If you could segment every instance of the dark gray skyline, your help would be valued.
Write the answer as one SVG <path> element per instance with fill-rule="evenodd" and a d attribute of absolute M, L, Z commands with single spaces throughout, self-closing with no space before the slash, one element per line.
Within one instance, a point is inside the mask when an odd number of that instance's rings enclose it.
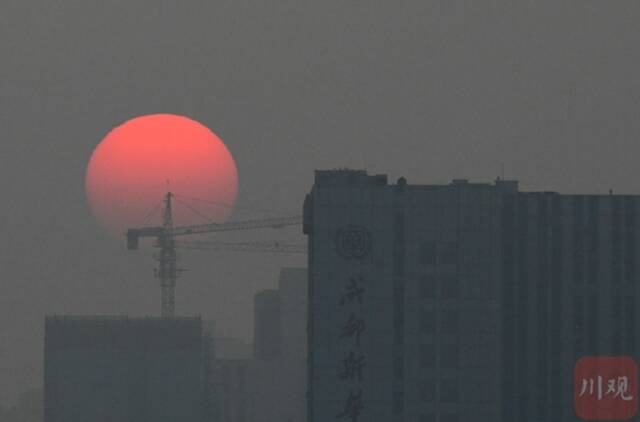
<path fill-rule="evenodd" d="M 237 217 L 298 214 L 317 168 L 352 167 L 389 175 L 391 181 L 405 175 L 412 184 L 446 182 L 455 176 L 490 182 L 504 169 L 507 177 L 520 179 L 522 190 L 557 190 L 564 193 L 639 193 L 638 155 L 640 90 L 640 4 L 634 1 L 433 1 L 305 2 L 290 0 L 267 2 L 236 0 L 171 2 L 126 0 L 66 2 L 4 0 L 0 9 L 0 184 L 3 197 L 0 208 L 3 238 L 0 253 L 0 404 L 14 401 L 20 391 L 41 384 L 44 314 L 157 314 L 159 289 L 152 277 L 150 252 L 126 252 L 124 239 L 112 239 L 95 223 L 86 206 L 83 181 L 86 165 L 93 148 L 112 127 L 133 116 L 157 112 L 183 114 L 203 122 L 223 138 L 238 163 L 240 186 Z M 280 266 L 305 265 L 305 258 L 211 252 L 184 253 L 183 265 L 191 270 L 178 282 L 177 311 L 216 320 L 218 331 L 225 335 L 249 338 L 253 323 L 252 304 L 254 291 L 275 286 Z M 303 240 L 301 231 L 249 233 L 246 238 Z"/>

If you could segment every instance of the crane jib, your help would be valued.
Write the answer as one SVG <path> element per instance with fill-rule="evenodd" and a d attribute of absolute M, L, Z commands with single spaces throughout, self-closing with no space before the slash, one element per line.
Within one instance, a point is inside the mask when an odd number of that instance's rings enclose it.
<path fill-rule="evenodd" d="M 218 223 L 174 227 L 167 232 L 165 228 L 158 226 L 152 227 L 132 228 L 127 231 L 128 244 L 133 246 L 138 244 L 139 237 L 156 237 L 164 235 L 179 236 L 184 235 L 222 231 L 241 230 L 265 228 L 282 228 L 286 226 L 297 225 L 301 224 L 302 220 L 302 216 L 293 216 L 291 217 L 284 217 L 269 219 L 261 219 L 238 221 L 216 224 Z M 137 247 L 132 248 L 137 250 Z"/>
<path fill-rule="evenodd" d="M 180 271 L 176 266 L 176 246 L 191 249 L 211 249 L 255 252 L 306 253 L 307 249 L 305 244 L 292 244 L 249 242 L 240 243 L 212 242 L 200 242 L 178 241 L 173 238 L 177 236 L 227 231 L 271 228 L 275 229 L 302 224 L 303 216 L 296 216 L 248 220 L 185 226 L 173 227 L 172 208 L 172 200 L 173 194 L 168 192 L 165 199 L 165 208 L 163 212 L 163 226 L 144 227 L 128 229 L 126 233 L 128 250 L 138 250 L 140 237 L 155 237 L 156 241 L 153 246 L 160 249 L 158 255 L 159 267 L 156 272 L 156 276 L 160 279 L 161 291 L 161 317 L 173 318 L 175 314 L 175 299 L 174 295 L 176 280 Z"/>

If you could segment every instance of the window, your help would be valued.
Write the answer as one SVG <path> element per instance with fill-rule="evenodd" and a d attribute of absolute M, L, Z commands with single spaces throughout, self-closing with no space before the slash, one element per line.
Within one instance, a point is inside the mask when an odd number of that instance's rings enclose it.
<path fill-rule="evenodd" d="M 435 282 L 435 278 L 430 275 L 423 275 L 420 280 L 419 289 L 421 298 L 424 300 L 428 300 L 435 299 L 435 288 L 436 290 Z"/>
<path fill-rule="evenodd" d="M 422 309 L 420 313 L 420 329 L 421 333 L 426 334 L 433 334 L 435 331 L 435 320 L 434 311 L 427 309 Z"/>
<path fill-rule="evenodd" d="M 223 366 L 220 371 L 221 375 L 220 375 L 222 382 L 223 385 L 228 386 L 230 383 L 230 368 L 227 366 Z"/>
<path fill-rule="evenodd" d="M 436 246 L 434 241 L 423 241 L 420 245 L 420 263 L 424 266 L 434 265 L 436 260 Z"/>
<path fill-rule="evenodd" d="M 453 276 L 445 276 L 441 281 L 441 298 L 445 300 L 454 300 L 458 299 L 459 291 L 458 281 L 457 277 Z"/>
<path fill-rule="evenodd" d="M 435 401 L 436 392 L 435 383 L 431 380 L 424 380 L 420 382 L 419 388 L 420 398 L 422 402 L 427 403 L 431 403 Z"/>
<path fill-rule="evenodd" d="M 394 363 L 394 375 L 396 380 L 402 380 L 404 377 L 404 361 L 402 357 L 396 357 Z"/>
<path fill-rule="evenodd" d="M 394 274 L 398 276 L 404 276 L 404 265 L 405 267 L 404 256 L 405 251 L 404 244 L 404 216 L 401 212 L 395 215 L 394 228 Z"/>
<path fill-rule="evenodd" d="M 419 361 L 421 368 L 435 368 L 435 362 L 436 358 L 435 353 L 435 346 L 432 344 L 419 344 Z"/>
<path fill-rule="evenodd" d="M 397 391 L 393 393 L 394 400 L 393 403 L 394 414 L 399 414 L 403 413 L 404 405 L 404 395 L 402 391 Z"/>
<path fill-rule="evenodd" d="M 401 244 L 397 244 L 394 248 L 394 275 L 399 276 L 404 276 L 404 268 L 405 264 L 404 259 L 404 248 Z"/>
<path fill-rule="evenodd" d="M 238 366 L 237 369 L 237 377 L 238 387 L 240 391 L 244 391 L 245 387 L 246 373 L 246 368 L 243 366 Z"/>
<path fill-rule="evenodd" d="M 629 329 L 629 334 L 633 336 L 633 331 L 632 327 L 634 326 L 635 318 L 635 303 L 632 296 L 626 297 L 626 302 L 624 310 L 624 318 L 627 329 Z"/>
<path fill-rule="evenodd" d="M 574 321 L 574 332 L 581 334 L 584 327 L 583 314 L 583 300 L 582 296 L 576 295 L 574 299 L 574 307 L 573 311 Z"/>
<path fill-rule="evenodd" d="M 442 413 L 440 416 L 440 422 L 459 422 L 458 415 L 454 413 Z"/>
<path fill-rule="evenodd" d="M 458 331 L 458 314 L 456 310 L 443 310 L 441 313 L 441 317 L 440 326 L 442 334 L 456 334 Z"/>
<path fill-rule="evenodd" d="M 456 403 L 458 400 L 458 384 L 456 379 L 443 379 L 440 383 L 440 401 L 443 403 Z"/>
<path fill-rule="evenodd" d="M 396 279 L 394 282 L 394 340 L 395 344 L 400 345 L 404 344 L 404 282 L 402 279 Z"/>
<path fill-rule="evenodd" d="M 454 369 L 458 367 L 458 344 L 440 344 L 440 367 Z"/>
<path fill-rule="evenodd" d="M 441 251 L 440 255 L 442 264 L 457 264 L 457 242 L 446 241 L 441 243 Z"/>
<path fill-rule="evenodd" d="M 404 314 L 404 295 L 405 293 L 404 282 L 402 278 L 395 278 L 394 281 L 394 306 Z"/>

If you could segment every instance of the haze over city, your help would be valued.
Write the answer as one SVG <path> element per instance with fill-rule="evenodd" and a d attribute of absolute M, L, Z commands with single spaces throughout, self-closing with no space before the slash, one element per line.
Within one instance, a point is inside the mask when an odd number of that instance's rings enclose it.
<path fill-rule="evenodd" d="M 410 184 L 437 184 L 460 178 L 492 183 L 496 177 L 519 180 L 521 189 L 567 193 L 637 194 L 640 188 L 638 173 L 640 81 L 640 4 L 633 1 L 576 1 L 544 2 L 476 1 L 336 2 L 161 1 L 59 2 L 5 0 L 0 15 L 0 121 L 0 185 L 4 196 L 0 210 L 4 240 L 0 248 L 0 405 L 10 407 L 25 390 L 42 388 L 44 315 L 80 314 L 148 316 L 159 314 L 159 294 L 151 248 L 127 252 L 125 238 L 108 233 L 93 217 L 85 193 L 85 173 L 93 150 L 112 128 L 134 117 L 154 113 L 182 114 L 203 123 L 221 137 L 237 163 L 239 194 L 230 220 L 301 215 L 304 198 L 314 184 L 314 170 L 350 167 L 388 175 L 391 184 L 404 175 Z M 218 333 L 250 342 L 253 331 L 253 294 L 276 286 L 281 267 L 306 267 L 306 256 L 247 254 L 219 251 L 188 251 L 181 254 L 180 266 L 189 269 L 177 283 L 176 314 L 215 320 Z M 305 242 L 300 226 L 289 228 L 220 236 L 216 240 Z"/>

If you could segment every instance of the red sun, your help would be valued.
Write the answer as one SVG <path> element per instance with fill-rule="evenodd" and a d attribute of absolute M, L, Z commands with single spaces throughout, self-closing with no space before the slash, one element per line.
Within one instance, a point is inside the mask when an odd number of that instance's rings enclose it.
<path fill-rule="evenodd" d="M 89 205 L 97 220 L 112 233 L 121 235 L 129 228 L 145 225 L 161 225 L 160 212 L 152 212 L 161 202 L 168 189 L 176 194 L 176 202 L 173 208 L 174 224 L 181 225 L 204 223 L 206 217 L 213 222 L 222 222 L 229 217 L 237 196 L 238 178 L 235 161 L 222 140 L 205 126 L 187 117 L 169 114 L 154 114 L 134 118 L 113 129 L 94 150 L 89 162 L 86 174 L 85 187 Z M 184 202 L 183 206 L 179 203 L 181 198 Z"/>

